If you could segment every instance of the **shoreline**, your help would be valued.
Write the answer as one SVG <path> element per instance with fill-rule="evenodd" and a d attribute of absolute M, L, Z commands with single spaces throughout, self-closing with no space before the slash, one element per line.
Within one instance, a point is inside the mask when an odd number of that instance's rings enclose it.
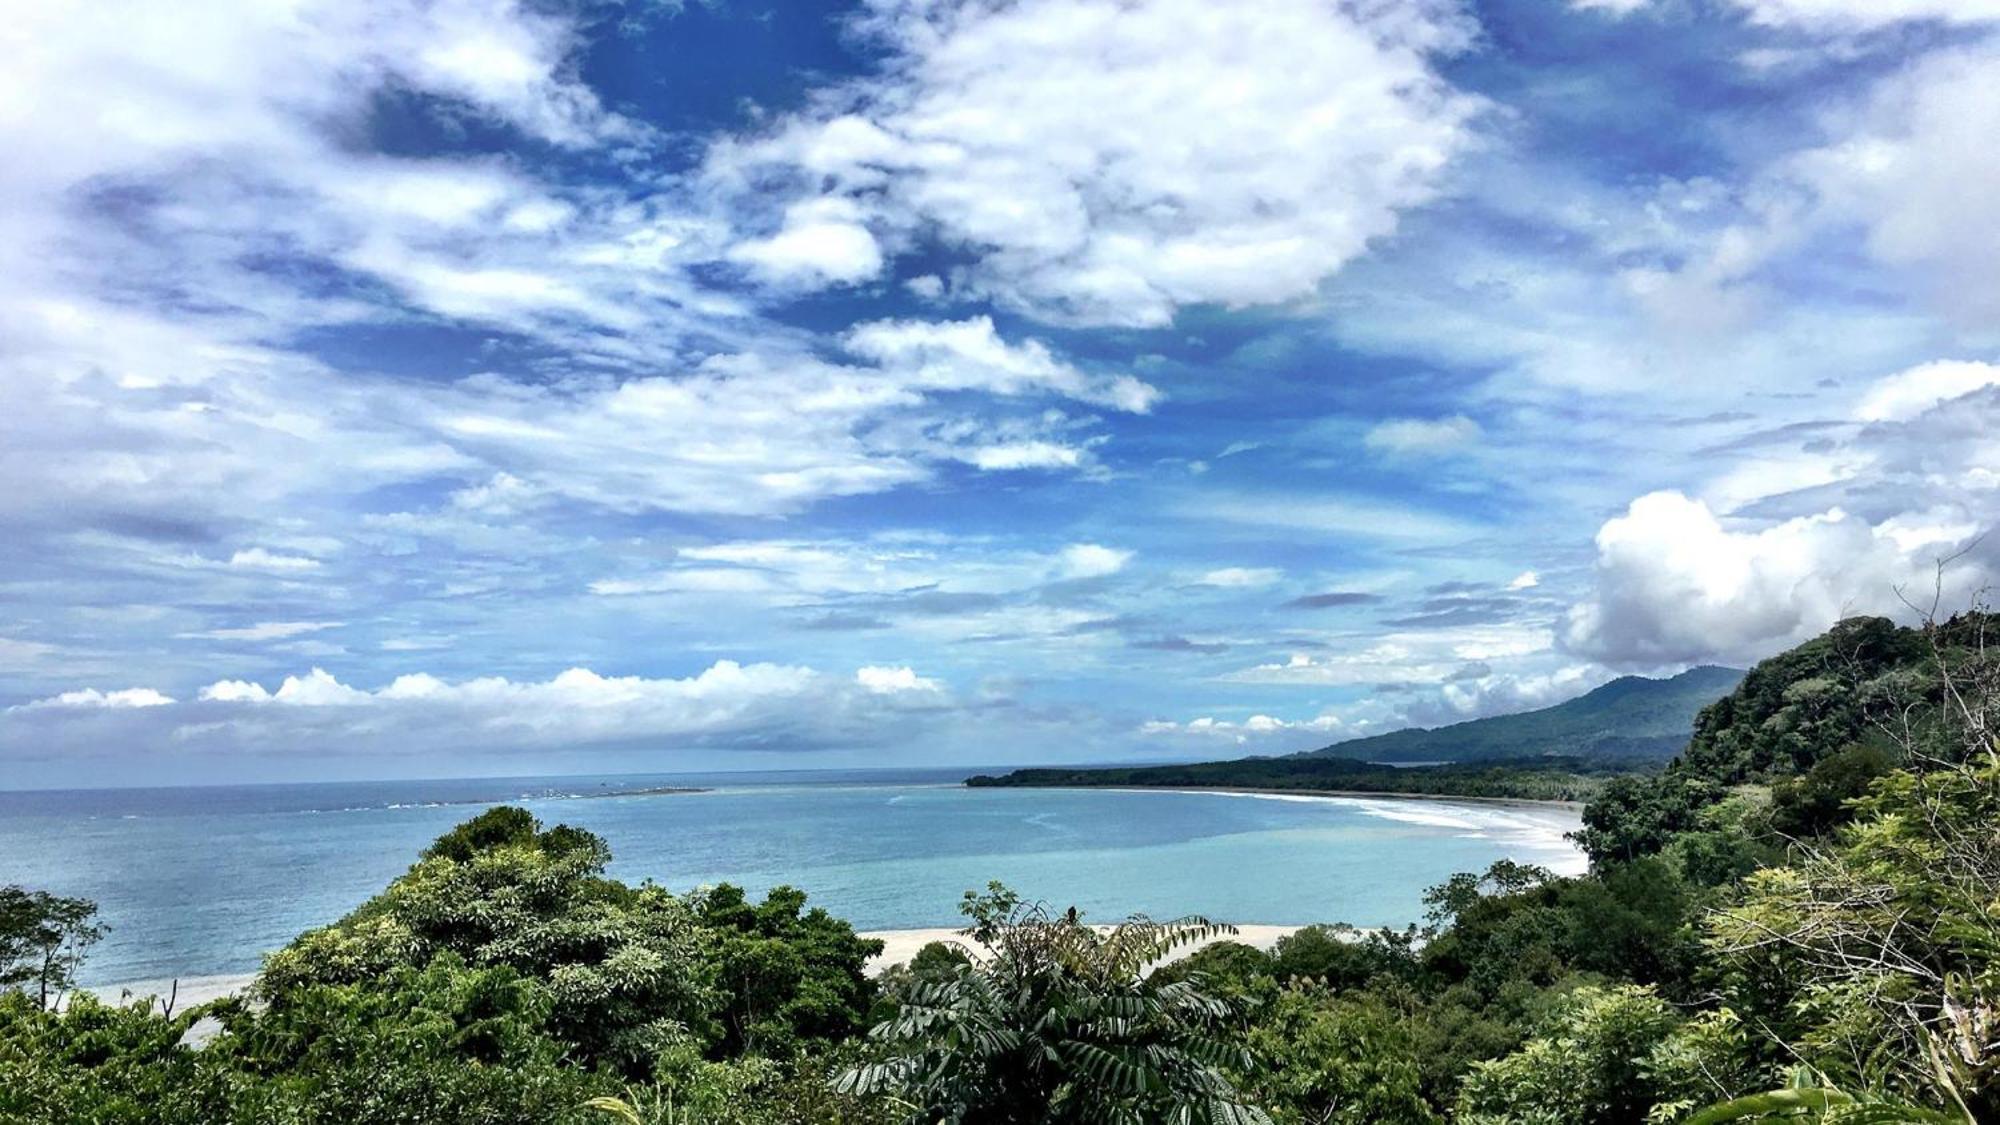
<path fill-rule="evenodd" d="M 1586 802 L 1549 799 L 1311 788 L 1279 788 L 1239 786 L 1110 786 L 1066 785 L 1020 785 L 1016 786 L 993 786 L 988 788 L 1072 790 L 1143 793 L 1154 792 L 1245 794 L 1251 795 L 1324 797 L 1354 799 L 1416 800 L 1539 808 L 1555 808 L 1582 813 Z"/>
<path fill-rule="evenodd" d="M 148 979 L 84 987 L 76 991 L 90 993 L 107 1003 L 129 1003 L 150 999 L 157 1005 L 171 998 L 175 1012 L 244 992 L 256 980 L 256 972 L 245 973 Z M 931 927 L 856 932 L 858 937 L 883 941 L 884 950 L 868 960 L 864 971 L 871 977 L 910 960 L 925 946 L 933 942 L 970 944 L 959 927 Z M 1217 941 L 1235 941 L 1268 951 L 1281 939 L 1313 923 L 1287 925 L 1252 923 L 1234 926 L 1236 932 L 1191 944 L 1175 952 L 1170 961 Z"/>
<path fill-rule="evenodd" d="M 1521 808 L 1525 810 L 1552 809 L 1579 814 L 1585 806 L 1580 802 L 1545 799 L 1312 788 L 1277 788 L 1246 786 L 1047 786 L 1009 786 L 1003 788 L 1152 793 L 1177 793 L 1427 802 Z M 256 972 L 132 980 L 80 988 L 109 1003 L 134 1002 L 151 997 L 158 1003 L 171 996 L 175 1011 L 241 993 L 256 979 Z M 868 961 L 865 970 L 871 977 L 908 960 L 930 942 L 965 942 L 960 928 L 947 926 L 857 931 L 859 937 L 883 941 L 885 950 Z M 1335 922 L 1309 922 L 1292 924 L 1245 923 L 1234 926 L 1238 933 L 1210 940 L 1235 940 L 1268 951 L 1283 937 L 1312 925 L 1342 925 Z M 701 793 L 713 790 L 664 787 L 660 795 Z M 642 791 L 626 791 L 571 799 L 619 796 L 656 795 Z M 1211 942 L 1198 942 L 1175 954 L 1181 957 Z"/>

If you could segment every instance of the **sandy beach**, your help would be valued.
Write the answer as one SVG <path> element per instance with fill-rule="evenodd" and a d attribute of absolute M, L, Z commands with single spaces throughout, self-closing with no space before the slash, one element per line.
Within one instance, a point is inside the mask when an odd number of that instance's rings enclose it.
<path fill-rule="evenodd" d="M 868 972 L 876 974 L 889 967 L 909 960 L 926 945 L 939 941 L 969 945 L 969 941 L 955 928 L 931 928 L 864 932 L 860 936 L 884 941 L 884 951 L 869 961 Z M 1183 947 L 1167 960 L 1177 959 L 1216 941 L 1236 941 L 1266 950 L 1272 948 L 1279 940 L 1303 927 L 1298 925 L 1239 925 L 1234 935 L 1223 935 Z"/>
<path fill-rule="evenodd" d="M 124 1003 L 151 997 L 163 1003 L 170 999 L 174 1010 L 179 1011 L 246 990 L 256 974 L 246 973 L 135 981 L 89 988 L 85 990 L 110 1003 Z M 885 950 L 868 962 L 867 971 L 873 976 L 896 964 L 906 962 L 926 945 L 937 941 L 966 942 L 957 929 L 943 927 L 862 932 L 860 936 L 883 941 Z M 1303 927 L 1296 925 L 1245 925 L 1236 927 L 1237 933 L 1193 944 L 1176 953 L 1174 960 L 1216 940 L 1231 940 L 1268 950 L 1281 938 Z"/>
<path fill-rule="evenodd" d="M 1316 788 L 1278 788 L 1216 785 L 1212 786 L 1141 786 L 1129 787 L 1049 786 L 1036 788 L 1103 789 L 1119 792 L 1214 793 L 1282 797 L 1288 796 L 1377 800 L 1403 800 L 1529 808 L 1554 808 L 1581 813 L 1586 802 L 1549 799 L 1523 798 Z"/>

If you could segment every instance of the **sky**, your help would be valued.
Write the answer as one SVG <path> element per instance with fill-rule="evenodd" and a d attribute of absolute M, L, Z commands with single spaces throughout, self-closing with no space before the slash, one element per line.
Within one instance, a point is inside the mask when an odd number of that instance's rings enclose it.
<path fill-rule="evenodd" d="M 1966 605 L 1999 569 L 2000 352 L 2000 0 L 860 0 L 856 3 L 437 0 L 46 0 L 0 25 L 0 570 L 0 787 L 541 773 L 1159 760 L 1290 752 L 1384 731 L 1546 706 L 1621 675 L 1757 661 L 1854 614 Z"/>

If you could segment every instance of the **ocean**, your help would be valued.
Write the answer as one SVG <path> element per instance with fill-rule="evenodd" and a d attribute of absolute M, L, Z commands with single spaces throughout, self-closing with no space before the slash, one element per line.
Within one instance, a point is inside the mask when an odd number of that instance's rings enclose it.
<path fill-rule="evenodd" d="M 788 883 L 862 930 L 952 926 L 962 894 L 997 879 L 1026 895 L 1109 922 L 1138 911 L 1162 918 L 1194 913 L 1236 923 L 1396 925 L 1421 920 L 1423 888 L 1505 857 L 1576 871 L 1582 859 L 1562 836 L 1578 824 L 1574 811 L 1548 806 L 1150 791 L 965 789 L 959 771 L 874 771 L 643 775 L 0 792 L 0 882 L 96 900 L 109 933 L 92 952 L 83 975 L 85 985 L 242 973 L 304 929 L 334 921 L 408 867 L 428 842 L 489 804 L 518 803 L 548 823 L 568 823 L 599 833 L 613 848 L 612 876 L 682 890 L 727 881 L 757 892 Z M 663 787 L 698 788 L 694 793 L 642 792 Z"/>

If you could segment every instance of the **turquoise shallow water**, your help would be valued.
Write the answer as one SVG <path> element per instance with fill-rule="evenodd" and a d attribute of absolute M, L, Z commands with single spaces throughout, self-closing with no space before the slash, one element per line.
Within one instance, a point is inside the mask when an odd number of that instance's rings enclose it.
<path fill-rule="evenodd" d="M 1580 861 L 1561 835 L 1577 826 L 1575 814 L 1560 808 L 1165 792 L 963 789 L 944 775 L 886 772 L 420 781 L 136 790 L 0 792 L 0 884 L 17 883 L 97 900 L 111 932 L 89 961 L 86 984 L 243 972 L 302 929 L 334 920 L 407 867 L 427 842 L 488 803 L 522 803 L 548 822 L 568 822 L 602 834 L 613 846 L 613 875 L 681 889 L 728 880 L 757 892 L 787 882 L 867 930 L 955 925 L 961 893 L 998 878 L 1024 893 L 1105 921 L 1138 911 L 1162 917 L 1196 912 L 1239 923 L 1343 922 L 1398 925 L 1421 918 L 1420 891 L 1457 871 L 1481 869 L 1501 855 L 1571 869 Z M 669 784 L 706 787 L 709 792 L 597 797 L 620 790 Z"/>

